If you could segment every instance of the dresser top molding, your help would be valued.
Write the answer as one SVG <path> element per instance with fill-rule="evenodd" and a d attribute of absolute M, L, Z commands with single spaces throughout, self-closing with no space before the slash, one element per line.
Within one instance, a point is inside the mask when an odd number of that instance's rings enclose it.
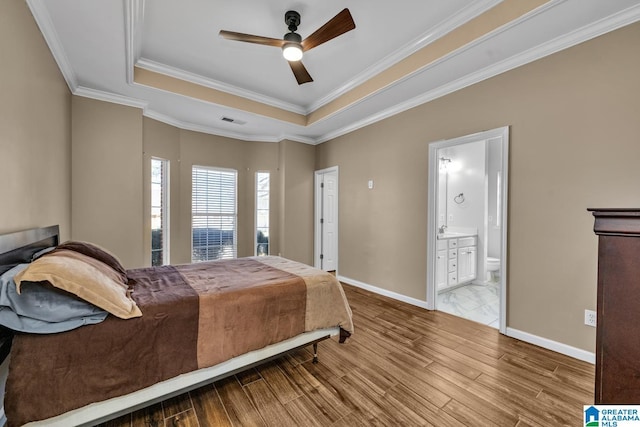
<path fill-rule="evenodd" d="M 640 208 L 590 208 L 587 210 L 591 212 L 595 218 L 594 231 L 597 235 L 614 236 L 631 236 L 640 237 Z"/>

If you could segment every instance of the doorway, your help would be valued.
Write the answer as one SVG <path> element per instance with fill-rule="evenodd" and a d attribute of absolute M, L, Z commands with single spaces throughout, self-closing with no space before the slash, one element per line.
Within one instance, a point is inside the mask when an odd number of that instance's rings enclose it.
<path fill-rule="evenodd" d="M 338 201 L 339 175 L 338 167 L 336 166 L 315 172 L 314 187 L 315 185 L 314 252 L 314 266 L 325 271 L 330 271 L 337 272 L 338 266 Z"/>
<path fill-rule="evenodd" d="M 428 205 L 427 308 L 441 310 L 498 328 L 502 334 L 506 332 L 507 248 L 507 216 L 509 128 L 504 127 L 448 140 L 431 143 L 429 147 L 429 184 Z"/>

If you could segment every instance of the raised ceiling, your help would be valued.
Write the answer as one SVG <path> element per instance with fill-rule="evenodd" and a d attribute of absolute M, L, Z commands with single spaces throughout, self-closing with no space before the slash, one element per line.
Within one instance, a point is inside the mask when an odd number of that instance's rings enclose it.
<path fill-rule="evenodd" d="M 291 140 L 313 144 L 323 142 L 490 77 L 639 20 L 640 0 L 397 0 L 393 2 L 362 0 L 319 2 L 292 0 L 249 0 L 230 2 L 215 0 L 28 0 L 29 6 L 73 94 L 140 107 L 146 116 L 183 128 L 244 140 L 263 141 Z M 357 28 L 305 53 L 303 63 L 315 81 L 299 86 L 279 48 L 227 40 L 217 35 L 221 29 L 281 39 L 287 30 L 283 13 L 294 9 L 302 15 L 298 31 L 303 39 L 348 6 Z"/>

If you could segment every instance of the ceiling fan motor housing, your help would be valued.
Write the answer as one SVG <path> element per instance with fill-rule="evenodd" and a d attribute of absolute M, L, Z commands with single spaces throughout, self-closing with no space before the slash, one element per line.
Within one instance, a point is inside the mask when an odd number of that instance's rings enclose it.
<path fill-rule="evenodd" d="M 300 15 L 298 12 L 294 11 L 290 10 L 292 11 L 287 11 L 285 14 L 285 23 L 287 24 L 289 31 L 294 32 L 298 29 L 297 28 L 300 24 Z"/>
<path fill-rule="evenodd" d="M 289 32 L 291 33 L 286 33 L 284 36 L 284 41 L 293 43 L 300 44 L 302 40 L 300 35 L 294 32 Z"/>

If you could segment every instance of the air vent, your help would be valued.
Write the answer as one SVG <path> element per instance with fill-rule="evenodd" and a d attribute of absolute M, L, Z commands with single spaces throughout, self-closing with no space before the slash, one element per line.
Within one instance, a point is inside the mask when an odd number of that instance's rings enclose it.
<path fill-rule="evenodd" d="M 239 125 L 243 125 L 247 122 L 227 117 L 226 116 L 221 118 L 222 121 Z"/>

